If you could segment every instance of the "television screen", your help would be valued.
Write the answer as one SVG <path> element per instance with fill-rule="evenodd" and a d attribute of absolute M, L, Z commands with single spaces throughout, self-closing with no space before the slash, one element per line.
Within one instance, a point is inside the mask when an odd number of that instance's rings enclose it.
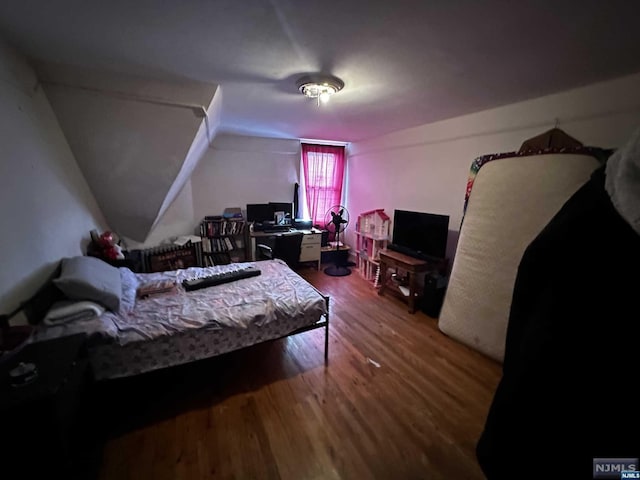
<path fill-rule="evenodd" d="M 400 210 L 395 210 L 394 214 L 392 243 L 389 248 L 414 257 L 428 260 L 445 259 L 448 234 L 449 216 L 437 214 Z"/>

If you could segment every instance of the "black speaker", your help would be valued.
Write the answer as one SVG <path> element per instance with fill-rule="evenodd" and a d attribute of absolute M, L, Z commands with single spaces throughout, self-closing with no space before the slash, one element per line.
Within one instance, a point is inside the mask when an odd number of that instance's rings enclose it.
<path fill-rule="evenodd" d="M 432 318 L 438 318 L 440 313 L 446 289 L 447 282 L 445 277 L 436 273 L 432 274 L 426 274 L 425 279 L 421 310 Z"/>

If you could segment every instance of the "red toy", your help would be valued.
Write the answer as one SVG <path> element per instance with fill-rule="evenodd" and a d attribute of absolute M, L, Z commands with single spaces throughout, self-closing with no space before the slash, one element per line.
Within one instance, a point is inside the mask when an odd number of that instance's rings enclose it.
<path fill-rule="evenodd" d="M 98 246 L 101 251 L 101 255 L 105 258 L 111 260 L 124 259 L 124 255 L 121 248 L 115 241 L 112 232 L 108 231 L 104 231 L 98 238 Z"/>

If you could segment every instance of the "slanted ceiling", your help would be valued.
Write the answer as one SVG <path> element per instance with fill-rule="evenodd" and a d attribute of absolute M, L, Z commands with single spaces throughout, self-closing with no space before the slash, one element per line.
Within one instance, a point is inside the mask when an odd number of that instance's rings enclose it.
<path fill-rule="evenodd" d="M 110 226 L 121 235 L 142 242 L 182 188 L 215 134 L 219 120 L 219 102 L 214 100 L 219 87 L 214 84 L 183 80 L 173 82 L 152 80 L 118 73 L 84 69 L 74 67 L 41 63 L 36 65 L 38 76 L 76 159 Z"/>
<path fill-rule="evenodd" d="M 147 1 L 7 0 L 0 2 L 0 33 L 31 59 L 168 78 L 175 75 L 223 85 L 225 100 L 222 130 L 232 133 L 259 137 L 306 138 L 355 142 L 418 126 L 568 90 L 640 71 L 640 2 L 632 0 L 499 0 L 467 1 L 311 0 L 179 0 L 169 2 Z M 302 75 L 319 71 L 339 76 L 346 85 L 323 109 L 299 94 L 295 81 Z"/>

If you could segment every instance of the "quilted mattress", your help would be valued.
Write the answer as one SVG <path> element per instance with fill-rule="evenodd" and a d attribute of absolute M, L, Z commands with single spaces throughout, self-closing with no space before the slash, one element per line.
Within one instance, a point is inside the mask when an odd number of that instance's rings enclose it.
<path fill-rule="evenodd" d="M 449 336 L 501 362 L 504 356 L 505 340 L 513 288 L 519 263 L 524 250 L 573 193 L 588 179 L 593 170 L 601 164 L 590 155 L 566 154 L 547 154 L 502 158 L 484 164 L 477 174 L 469 198 L 447 289 L 438 323 L 440 330 Z"/>

